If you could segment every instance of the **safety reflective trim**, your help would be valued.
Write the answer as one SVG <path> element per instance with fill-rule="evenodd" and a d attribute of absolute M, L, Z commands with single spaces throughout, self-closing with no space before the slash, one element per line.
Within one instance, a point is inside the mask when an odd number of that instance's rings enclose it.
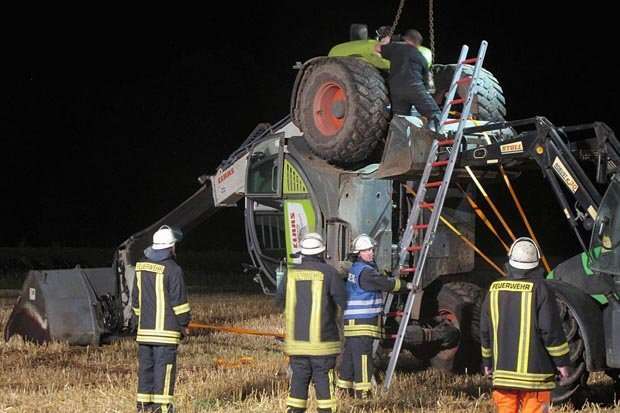
<path fill-rule="evenodd" d="M 383 338 L 383 328 L 377 326 L 369 325 L 344 325 L 344 336 L 348 337 L 369 336 L 379 338 Z"/>
<path fill-rule="evenodd" d="M 165 404 L 172 404 L 174 400 L 174 396 L 170 395 L 153 395 L 153 401 L 154 403 Z"/>
<path fill-rule="evenodd" d="M 296 287 L 297 285 L 295 276 L 297 271 L 293 270 L 287 278 L 285 306 L 286 334 L 287 341 L 284 345 L 291 345 L 291 341 L 293 341 L 295 336 L 294 334 L 296 321 L 295 316 L 295 311 L 297 299 Z"/>
<path fill-rule="evenodd" d="M 353 382 L 351 381 L 345 380 L 338 378 L 336 384 L 338 388 L 347 389 L 353 389 Z"/>
<path fill-rule="evenodd" d="M 189 312 L 191 309 L 189 303 L 184 303 L 186 304 L 183 304 L 173 307 L 173 311 L 175 315 L 178 315 Z"/>
<path fill-rule="evenodd" d="M 132 307 L 132 309 L 135 315 L 138 316 L 140 315 L 140 309 L 138 308 Z"/>
<path fill-rule="evenodd" d="M 310 343 L 319 343 L 321 340 L 321 316 L 322 304 L 323 278 L 319 280 L 312 280 L 311 285 L 312 302 L 310 315 L 309 332 L 309 339 Z"/>
<path fill-rule="evenodd" d="M 307 406 L 307 400 L 295 398 L 289 396 L 287 399 L 287 406 L 296 408 L 300 408 L 305 409 Z"/>
<path fill-rule="evenodd" d="M 317 407 L 320 409 L 331 409 L 333 413 L 334 412 L 337 406 L 337 402 L 335 399 L 331 399 L 325 400 L 317 399 Z"/>
<path fill-rule="evenodd" d="M 486 348 L 483 346 L 481 346 L 481 351 L 482 357 L 487 358 L 488 358 L 492 357 L 493 353 L 491 349 L 487 348 Z"/>
<path fill-rule="evenodd" d="M 164 330 L 144 329 L 138 329 L 137 335 L 142 335 L 163 336 L 167 337 L 178 338 L 182 337 L 180 332 L 179 332 L 168 330 Z"/>
<path fill-rule="evenodd" d="M 493 386 L 500 386 L 512 388 L 519 388 L 533 390 L 549 390 L 555 388 L 555 381 L 545 382 L 540 382 L 523 380 L 497 379 L 493 378 Z"/>
<path fill-rule="evenodd" d="M 137 342 L 146 343 L 170 344 L 178 344 L 181 340 L 178 338 L 156 337 L 158 336 L 137 336 L 136 340 Z"/>
<path fill-rule="evenodd" d="M 335 374 L 334 369 L 330 369 L 328 372 L 329 383 L 330 397 L 330 401 L 333 402 L 332 412 L 336 412 L 337 403 L 335 393 Z M 320 405 L 320 401 L 318 400 L 316 401 L 319 403 L 319 407 Z"/>
<path fill-rule="evenodd" d="M 364 383 L 369 382 L 368 375 L 368 356 L 364 354 L 364 355 L 361 356 L 362 370 L 362 382 Z"/>
<path fill-rule="evenodd" d="M 365 391 L 371 390 L 371 383 L 369 382 L 355 382 L 353 386 L 354 390 Z"/>
<path fill-rule="evenodd" d="M 346 316 L 348 315 L 352 315 L 367 314 L 371 316 L 382 313 L 383 309 L 382 307 L 378 307 L 376 308 L 369 308 L 359 309 L 345 310 L 343 314 Z"/>
<path fill-rule="evenodd" d="M 138 291 L 138 304 L 139 308 L 142 308 L 142 298 L 141 273 L 142 272 L 138 271 L 136 273 L 136 278 L 135 282 L 137 283 Z"/>
<path fill-rule="evenodd" d="M 498 324 L 499 320 L 498 297 L 498 291 L 490 291 L 489 300 L 491 319 L 493 331 L 493 339 L 494 369 L 496 369 L 497 361 L 499 357 L 498 350 Z"/>
<path fill-rule="evenodd" d="M 516 281 L 496 281 L 490 286 L 490 291 L 515 291 L 517 292 L 532 291 L 534 286 L 532 282 Z"/>
<path fill-rule="evenodd" d="M 528 291 L 521 293 L 520 323 L 519 344 L 517 358 L 517 371 L 520 373 L 527 373 L 528 369 L 528 364 L 530 345 L 531 321 L 531 315 L 532 293 Z"/>
<path fill-rule="evenodd" d="M 394 287 L 393 287 L 392 291 L 395 292 L 399 290 L 400 290 L 401 286 L 401 280 L 397 278 L 393 281 L 395 281 Z"/>
<path fill-rule="evenodd" d="M 318 356 L 325 355 L 339 354 L 341 351 L 341 342 L 331 342 L 311 343 L 304 341 L 285 341 L 284 350 L 287 355 L 306 355 L 310 356 L 314 355 Z"/>
<path fill-rule="evenodd" d="M 552 346 L 546 347 L 548 353 L 553 357 L 559 357 L 569 353 L 569 346 L 567 342 L 564 342 L 563 344 L 556 346 Z"/>
<path fill-rule="evenodd" d="M 291 270 L 287 275 L 287 279 L 291 279 L 297 281 L 323 281 L 324 277 L 323 273 L 319 271 L 309 270 Z"/>
<path fill-rule="evenodd" d="M 156 274 L 156 283 L 155 287 L 156 295 L 156 319 L 155 330 L 164 330 L 165 310 L 166 306 L 165 299 L 164 286 L 163 277 L 163 273 L 160 272 Z"/>
<path fill-rule="evenodd" d="M 153 395 L 149 394 L 139 393 L 137 393 L 137 402 L 147 403 L 151 403 L 153 400 Z"/>
<path fill-rule="evenodd" d="M 521 373 L 513 371 L 505 370 L 497 370 L 493 372 L 493 377 L 505 378 L 512 379 L 526 379 L 538 381 L 542 381 L 555 380 L 555 377 L 553 373 Z"/>
<path fill-rule="evenodd" d="M 135 267 L 135 271 L 147 271 L 155 273 L 163 273 L 165 269 L 165 266 L 163 265 L 146 262 L 138 262 Z"/>
<path fill-rule="evenodd" d="M 383 304 L 383 299 L 381 298 L 374 298 L 376 299 L 362 300 L 349 300 L 346 304 L 350 306 L 357 305 L 366 305 L 379 304 Z"/>
<path fill-rule="evenodd" d="M 173 365 L 171 364 L 166 364 L 165 381 L 164 380 L 163 396 L 167 396 L 171 395 L 170 389 L 171 385 L 171 376 Z"/>

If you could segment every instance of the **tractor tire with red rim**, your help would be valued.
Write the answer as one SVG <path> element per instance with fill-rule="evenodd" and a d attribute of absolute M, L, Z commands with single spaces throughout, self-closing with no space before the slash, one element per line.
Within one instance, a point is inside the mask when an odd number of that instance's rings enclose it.
<path fill-rule="evenodd" d="M 481 357 L 480 350 L 480 319 L 483 296 L 481 288 L 473 283 L 456 281 L 443 284 L 437 295 L 437 309 L 439 316 L 460 330 L 460 337 L 459 344 L 454 348 L 442 350 L 429 360 L 431 366 L 439 369 L 457 372 L 478 372 L 480 368 Z"/>
<path fill-rule="evenodd" d="M 379 141 L 386 136 L 390 114 L 388 110 L 389 101 L 387 88 L 384 79 L 378 70 L 361 59 L 354 57 L 335 57 L 321 60 L 308 66 L 299 87 L 296 111 L 299 125 L 310 148 L 318 156 L 332 163 L 344 165 L 357 163 L 364 160 L 373 150 Z"/>

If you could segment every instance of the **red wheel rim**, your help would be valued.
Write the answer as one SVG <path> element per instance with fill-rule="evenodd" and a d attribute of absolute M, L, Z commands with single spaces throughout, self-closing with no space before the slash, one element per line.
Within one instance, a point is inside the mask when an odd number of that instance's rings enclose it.
<path fill-rule="evenodd" d="M 343 88 L 335 82 L 326 82 L 320 87 L 315 96 L 313 104 L 313 114 L 314 122 L 318 130 L 325 136 L 332 136 L 337 134 L 344 124 L 346 116 L 346 96 Z"/>

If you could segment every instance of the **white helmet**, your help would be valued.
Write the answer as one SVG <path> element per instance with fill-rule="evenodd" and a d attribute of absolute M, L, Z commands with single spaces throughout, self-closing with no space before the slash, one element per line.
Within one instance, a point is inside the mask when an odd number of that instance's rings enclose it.
<path fill-rule="evenodd" d="M 375 247 L 376 244 L 373 238 L 366 234 L 360 234 L 354 239 L 352 243 L 353 249 L 353 253 L 358 253 L 361 251 L 367 250 Z"/>
<path fill-rule="evenodd" d="M 173 246 L 178 241 L 180 241 L 180 234 L 175 233 L 170 227 L 166 225 L 162 225 L 153 235 L 153 239 L 152 250 L 159 250 L 169 248 Z"/>
<path fill-rule="evenodd" d="M 539 264 L 540 256 L 540 252 L 535 242 L 531 239 L 527 237 L 520 237 L 513 242 L 508 255 L 509 257 L 509 265 L 515 268 L 526 270 L 536 268 Z"/>
<path fill-rule="evenodd" d="M 314 255 L 318 254 L 322 252 L 326 249 L 324 241 L 321 235 L 315 232 L 311 232 L 304 235 L 300 243 L 301 249 L 301 254 L 306 255 Z"/>

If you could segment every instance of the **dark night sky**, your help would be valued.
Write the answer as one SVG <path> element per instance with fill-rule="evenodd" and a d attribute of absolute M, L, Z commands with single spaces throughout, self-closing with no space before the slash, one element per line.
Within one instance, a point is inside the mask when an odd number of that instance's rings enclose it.
<path fill-rule="evenodd" d="M 25 13 L 14 17 L 14 27 L 3 51 L 7 104 L 4 114 L 3 186 L 1 246 L 25 245 L 114 246 L 163 215 L 197 189 L 196 176 L 213 172 L 219 162 L 237 147 L 259 121 L 275 122 L 287 114 L 295 62 L 326 54 L 331 45 L 348 40 L 349 23 L 368 23 L 370 30 L 392 21 L 399 1 L 365 1 L 228 3 L 218 12 L 199 9 L 135 11 L 122 10 Z M 485 65 L 502 82 L 511 119 L 544 114 L 557 124 L 573 124 L 602 120 L 617 130 L 617 75 L 610 56 L 616 49 L 612 7 L 597 3 L 546 10 L 538 3 L 484 1 L 478 2 L 435 0 L 436 63 L 453 63 L 463 42 L 476 49 L 481 39 L 490 41 Z M 205 245 L 242 249 L 241 212 L 232 210 L 198 233 Z M 428 38 L 427 2 L 407 0 L 398 31 L 415 26 Z"/>

